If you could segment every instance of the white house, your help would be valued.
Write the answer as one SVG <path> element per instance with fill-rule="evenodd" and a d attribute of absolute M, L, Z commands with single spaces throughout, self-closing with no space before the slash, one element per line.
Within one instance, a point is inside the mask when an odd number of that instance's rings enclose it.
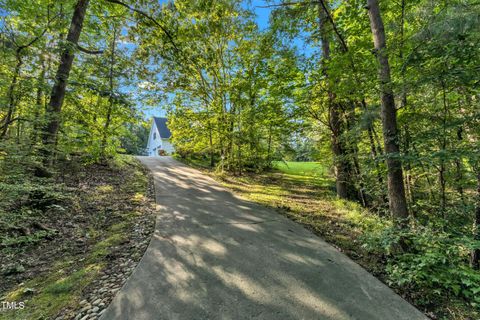
<path fill-rule="evenodd" d="M 171 154 L 174 152 L 174 148 L 170 141 L 171 133 L 167 126 L 167 119 L 159 117 L 153 117 L 152 124 L 148 140 L 147 151 L 149 156 L 158 156 L 167 154 Z"/>

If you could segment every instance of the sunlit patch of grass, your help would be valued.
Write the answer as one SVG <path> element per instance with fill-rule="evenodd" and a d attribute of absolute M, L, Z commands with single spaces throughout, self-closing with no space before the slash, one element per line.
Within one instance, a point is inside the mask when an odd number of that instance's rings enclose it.
<path fill-rule="evenodd" d="M 109 185 L 102 185 L 97 187 L 97 192 L 104 193 L 109 193 L 114 191 L 114 190 L 113 186 Z"/>
<path fill-rule="evenodd" d="M 283 161 L 274 161 L 272 164 L 274 169 L 278 170 L 286 174 L 304 176 L 310 177 L 323 176 L 327 176 L 327 168 L 322 164 L 318 162 L 305 162 Z"/>
<path fill-rule="evenodd" d="M 146 198 L 144 194 L 139 192 L 137 192 L 132 196 L 131 200 L 138 203 L 145 201 Z"/>
<path fill-rule="evenodd" d="M 333 186 L 334 181 L 332 177 L 327 176 L 323 177 L 315 176 L 317 177 L 311 176 L 307 176 L 288 174 L 283 174 L 283 179 L 287 182 L 289 182 L 295 184 L 303 184 L 312 185 L 318 187 L 328 188 L 330 191 L 334 191 L 334 184 Z"/>
<path fill-rule="evenodd" d="M 24 309 L 8 310 L 0 314 L 0 319 L 10 320 L 19 319 L 49 319 L 63 308 L 77 302 L 75 299 L 86 286 L 94 279 L 101 269 L 101 265 L 97 264 L 90 264 L 68 275 L 65 269 L 60 268 L 50 273 L 48 277 L 44 278 L 36 278 L 29 281 L 7 294 L 5 301 L 14 301 L 18 302 L 22 301 L 26 304 Z M 33 296 L 30 292 L 34 292 Z"/>
<path fill-rule="evenodd" d="M 109 160 L 111 168 L 112 167 L 114 167 L 122 169 L 126 166 L 138 166 L 138 162 L 136 158 L 134 156 L 130 155 L 117 154 L 115 157 Z"/>
<path fill-rule="evenodd" d="M 148 178 L 144 176 L 136 175 L 134 181 L 133 181 L 130 183 L 123 185 L 122 188 L 129 190 L 132 192 L 139 193 L 143 193 L 146 191 L 145 186 L 148 180 Z"/>
<path fill-rule="evenodd" d="M 127 221 L 123 221 L 125 222 L 122 222 L 112 225 L 109 229 L 111 232 L 116 233 L 123 230 L 129 226 L 129 222 Z"/>
<path fill-rule="evenodd" d="M 45 287 L 43 291 L 48 294 L 55 295 L 65 294 L 73 290 L 77 286 L 79 281 L 87 276 L 87 273 L 92 270 L 92 266 L 88 266 L 87 268 L 84 268 L 68 276 L 60 278 L 54 282 Z"/>
<path fill-rule="evenodd" d="M 133 211 L 129 213 L 124 217 L 128 217 L 127 216 L 133 219 L 133 218 L 143 215 L 143 213 L 139 211 Z"/>
<path fill-rule="evenodd" d="M 99 242 L 94 246 L 91 254 L 90 259 L 97 259 L 102 257 L 108 254 L 113 246 L 117 245 L 126 239 L 125 238 L 121 233 L 114 233 L 107 238 Z M 119 231 L 122 229 L 118 230 Z"/>
<path fill-rule="evenodd" d="M 335 199 L 334 202 L 338 214 L 344 216 L 346 221 L 348 221 L 353 227 L 357 228 L 363 232 L 379 232 L 391 225 L 391 221 L 386 219 L 381 219 L 379 216 L 372 213 L 366 209 L 360 206 L 360 204 L 345 200 Z"/>

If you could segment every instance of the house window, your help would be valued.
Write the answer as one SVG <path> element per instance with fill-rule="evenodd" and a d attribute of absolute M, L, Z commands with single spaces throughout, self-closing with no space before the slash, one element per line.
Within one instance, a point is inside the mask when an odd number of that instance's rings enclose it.
<path fill-rule="evenodd" d="M 154 132 L 153 137 L 154 141 L 156 138 L 156 132 Z"/>

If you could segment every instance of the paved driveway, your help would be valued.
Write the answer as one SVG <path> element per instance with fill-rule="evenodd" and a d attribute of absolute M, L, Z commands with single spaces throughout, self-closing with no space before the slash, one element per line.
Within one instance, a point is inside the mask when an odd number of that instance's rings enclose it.
<path fill-rule="evenodd" d="M 426 319 L 424 315 L 355 263 L 306 229 L 271 210 L 250 202 L 237 198 L 209 177 L 168 157 L 156 158 L 140 157 L 140 160 L 154 173 L 158 211 L 156 230 L 144 257 L 104 314 L 101 320 L 118 319 L 142 320 L 147 319 L 229 319 L 233 320 L 250 319 L 341 319 L 388 320 L 403 319 L 407 320 Z"/>

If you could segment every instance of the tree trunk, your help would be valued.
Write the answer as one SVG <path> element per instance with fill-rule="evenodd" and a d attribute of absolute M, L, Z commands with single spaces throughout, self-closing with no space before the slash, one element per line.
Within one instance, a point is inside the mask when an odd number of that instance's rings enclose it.
<path fill-rule="evenodd" d="M 32 143 L 31 141 L 32 146 L 36 144 L 38 137 L 38 133 L 40 126 L 40 120 L 41 110 L 43 109 L 44 91 L 45 80 L 46 70 L 46 66 L 44 56 L 43 58 L 43 54 L 40 58 L 41 68 L 37 84 L 36 102 L 35 109 L 33 114 L 34 116 L 31 137 Z"/>
<path fill-rule="evenodd" d="M 408 212 L 403 181 L 403 176 L 401 160 L 399 158 L 399 149 L 396 111 L 390 72 L 390 67 L 387 52 L 385 32 L 384 27 L 379 8 L 378 0 L 367 0 L 368 6 L 368 12 L 372 34 L 378 62 L 378 72 L 381 94 L 381 111 L 385 150 L 387 157 L 388 184 L 389 205 L 393 218 L 402 225 L 408 217 Z"/>
<path fill-rule="evenodd" d="M 370 148 L 370 152 L 371 158 L 377 171 L 377 176 L 378 184 L 380 192 L 380 207 L 381 207 L 379 211 L 382 216 L 387 205 L 388 201 L 386 193 L 384 191 L 384 180 L 380 171 L 380 167 L 377 159 L 378 155 L 383 153 L 381 146 L 377 147 L 376 142 L 374 135 L 374 125 L 373 120 L 367 125 L 367 132 L 369 140 Z M 361 99 L 361 107 L 365 110 L 367 110 L 367 105 L 365 99 Z"/>
<path fill-rule="evenodd" d="M 113 30 L 113 37 L 111 45 L 110 67 L 109 72 L 109 85 L 110 89 L 109 104 L 107 110 L 106 116 L 106 120 L 104 125 L 101 146 L 101 155 L 104 160 L 106 157 L 106 149 L 109 132 L 109 128 L 111 123 L 111 119 L 114 106 L 114 76 L 115 54 L 116 42 L 117 32 L 115 24 Z"/>
<path fill-rule="evenodd" d="M 447 202 L 446 195 L 446 162 L 442 156 L 440 159 L 439 175 L 440 189 L 440 212 L 442 217 L 446 219 L 446 206 Z M 444 152 L 446 151 L 447 143 L 447 122 L 448 110 L 447 99 L 446 94 L 445 83 L 442 79 L 442 100 L 443 104 L 442 125 L 442 134 L 440 148 L 441 151 Z"/>
<path fill-rule="evenodd" d="M 404 141 L 404 152 L 407 159 L 404 163 L 405 172 L 405 176 L 406 196 L 408 197 L 411 206 L 415 204 L 415 198 L 413 188 L 411 168 L 411 160 L 408 159 L 408 156 L 410 152 L 410 140 L 411 138 L 409 125 L 407 122 L 404 127 L 405 136 Z M 404 58 L 405 26 L 406 8 L 406 0 L 402 0 L 401 3 L 400 31 L 400 38 L 399 57 L 402 63 L 405 63 Z M 401 67 L 401 72 L 402 85 L 401 98 L 401 108 L 407 109 L 408 103 L 406 85 L 405 86 L 406 78 L 406 68 Z M 413 217 L 413 211 L 410 206 L 410 213 Z"/>
<path fill-rule="evenodd" d="M 232 102 L 231 110 L 227 113 L 228 121 L 228 125 L 226 129 L 227 131 L 227 138 L 228 140 L 226 150 L 227 170 L 232 171 L 235 176 L 236 170 L 237 168 L 235 164 L 235 154 L 234 150 L 235 140 L 234 127 L 235 129 L 236 108 L 237 104 Z"/>
<path fill-rule="evenodd" d="M 406 178 L 405 176 L 406 193 L 410 202 L 410 205 L 414 205 L 416 203 L 416 199 L 414 194 L 413 185 L 412 173 L 411 172 L 412 168 L 411 164 L 411 160 L 408 159 L 405 163 L 405 171 Z M 409 156 L 411 152 L 410 148 L 411 144 L 411 136 L 409 127 L 406 124 L 405 129 L 404 146 L 404 150 L 405 156 Z"/>
<path fill-rule="evenodd" d="M 267 151 L 267 162 L 269 166 L 271 162 L 271 153 L 272 135 L 272 125 L 270 122 L 269 127 L 268 134 Z"/>
<path fill-rule="evenodd" d="M 463 205 L 465 206 L 465 199 L 463 185 L 463 171 L 462 158 L 460 157 L 455 159 L 455 165 L 456 171 L 455 176 L 456 188 L 461 200 Z M 462 126 L 459 126 L 456 132 L 458 145 L 461 145 L 463 138 L 463 130 Z"/>
<path fill-rule="evenodd" d="M 329 125 L 332 135 L 332 152 L 334 156 L 334 163 L 336 178 L 336 191 L 339 198 L 345 199 L 352 198 L 352 194 L 355 194 L 353 185 L 351 183 L 349 159 L 346 155 L 346 148 L 342 140 L 342 135 L 344 128 L 342 117 L 342 112 L 340 104 L 335 101 L 335 94 L 327 84 L 328 90 Z M 325 63 L 330 59 L 330 31 L 327 14 L 321 4 L 319 2 L 318 7 L 319 25 L 322 50 L 322 62 Z M 323 65 L 323 74 L 328 82 L 328 75 L 327 68 Z"/>
<path fill-rule="evenodd" d="M 85 14 L 90 0 L 78 0 L 75 7 L 67 37 L 66 46 L 63 50 L 55 78 L 55 82 L 52 88 L 49 104 L 47 110 L 47 122 L 43 137 L 43 141 L 45 149 L 45 160 L 48 162 L 52 160 L 54 146 L 55 146 L 60 123 L 61 110 L 65 95 L 68 78 L 73 64 L 75 48 L 78 44 L 79 39 L 83 25 Z"/>
<path fill-rule="evenodd" d="M 352 190 L 357 192 L 357 196 L 358 200 L 360 200 L 363 207 L 368 207 L 367 196 L 365 190 L 365 185 L 363 179 L 358 155 L 359 151 L 357 140 L 357 137 L 353 137 L 353 140 L 351 137 L 346 143 L 347 149 L 346 154 L 350 155 L 352 160 L 352 170 L 350 173 L 350 181 L 352 181 Z M 343 112 L 346 114 L 346 126 L 347 132 L 351 132 L 357 120 L 355 107 L 355 102 L 351 101 L 347 104 L 348 110 Z M 358 188 L 355 188 L 353 181 L 356 181 Z"/>
<path fill-rule="evenodd" d="M 208 130 L 209 134 L 209 136 L 210 160 L 210 166 L 212 169 L 215 165 L 215 154 L 213 145 L 212 128 L 209 120 Z"/>
<path fill-rule="evenodd" d="M 15 96 L 15 90 L 20 72 L 23 62 L 20 51 L 17 49 L 16 56 L 17 64 L 16 64 L 12 80 L 8 90 L 8 107 L 7 114 L 3 121 L 2 127 L 1 128 L 0 139 L 4 139 L 7 134 L 9 126 L 14 120 L 13 119 L 16 101 Z"/>

